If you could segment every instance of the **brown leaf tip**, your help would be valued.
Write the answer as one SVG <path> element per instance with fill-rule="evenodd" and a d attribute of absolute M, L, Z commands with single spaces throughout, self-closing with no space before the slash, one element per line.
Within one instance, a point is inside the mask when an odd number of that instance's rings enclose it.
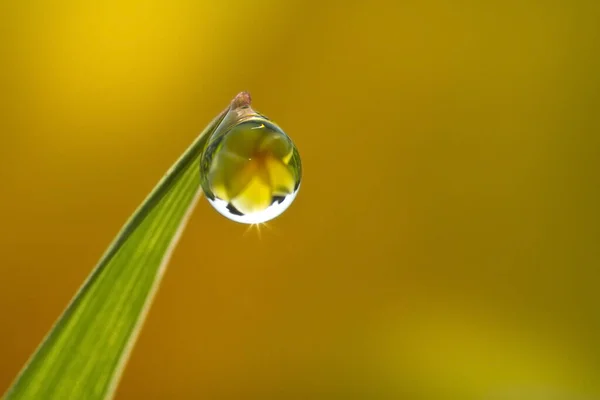
<path fill-rule="evenodd" d="M 251 104 L 251 97 L 249 93 L 244 91 L 236 95 L 231 104 L 231 109 L 242 108 L 246 108 L 250 106 Z"/>

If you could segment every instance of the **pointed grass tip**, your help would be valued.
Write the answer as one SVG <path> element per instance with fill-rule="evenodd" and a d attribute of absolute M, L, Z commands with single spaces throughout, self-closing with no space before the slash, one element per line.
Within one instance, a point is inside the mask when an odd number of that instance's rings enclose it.
<path fill-rule="evenodd" d="M 244 108 L 250 107 L 251 103 L 251 97 L 249 93 L 245 91 L 243 91 L 236 95 L 234 99 L 232 100 L 231 105 L 231 109 Z"/>

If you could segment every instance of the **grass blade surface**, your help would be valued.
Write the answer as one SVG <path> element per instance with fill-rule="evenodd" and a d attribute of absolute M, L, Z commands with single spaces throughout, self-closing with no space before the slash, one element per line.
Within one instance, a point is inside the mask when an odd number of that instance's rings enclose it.
<path fill-rule="evenodd" d="M 90 400 L 111 398 L 157 289 L 172 251 L 200 194 L 199 160 L 205 141 L 222 121 L 228 108 L 210 123 L 204 131 L 173 166 L 128 221 L 79 291 L 4 396 L 4 400 L 23 399 L 81 399 Z"/>

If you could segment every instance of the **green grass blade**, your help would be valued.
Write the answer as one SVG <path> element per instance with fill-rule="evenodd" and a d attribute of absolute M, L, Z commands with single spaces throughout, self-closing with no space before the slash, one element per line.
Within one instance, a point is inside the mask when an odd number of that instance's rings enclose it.
<path fill-rule="evenodd" d="M 171 168 L 125 225 L 79 291 L 4 396 L 4 400 L 25 399 L 81 399 L 90 400 L 111 398 L 157 289 L 172 251 L 200 194 L 199 160 L 204 144 L 212 132 L 223 124 L 228 108 L 210 123 L 204 131 Z"/>

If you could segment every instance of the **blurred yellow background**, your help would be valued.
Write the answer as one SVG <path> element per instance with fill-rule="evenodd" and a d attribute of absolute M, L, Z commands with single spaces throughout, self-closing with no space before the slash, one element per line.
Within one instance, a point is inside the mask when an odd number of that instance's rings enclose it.
<path fill-rule="evenodd" d="M 392 1 L 211 1 L 172 0 L 46 1 L 2 1 L 0 9 L 0 393 L 5 390 L 128 217 L 200 130 L 242 89 L 252 92 L 255 109 L 271 117 L 293 138 L 303 159 L 303 186 L 291 208 L 259 234 L 220 216 L 205 200 L 200 203 L 177 250 L 118 391 L 117 399 L 334 399 L 600 399 L 600 230 L 599 226 L 600 110 L 599 2 L 588 1 L 416 2 Z"/>

